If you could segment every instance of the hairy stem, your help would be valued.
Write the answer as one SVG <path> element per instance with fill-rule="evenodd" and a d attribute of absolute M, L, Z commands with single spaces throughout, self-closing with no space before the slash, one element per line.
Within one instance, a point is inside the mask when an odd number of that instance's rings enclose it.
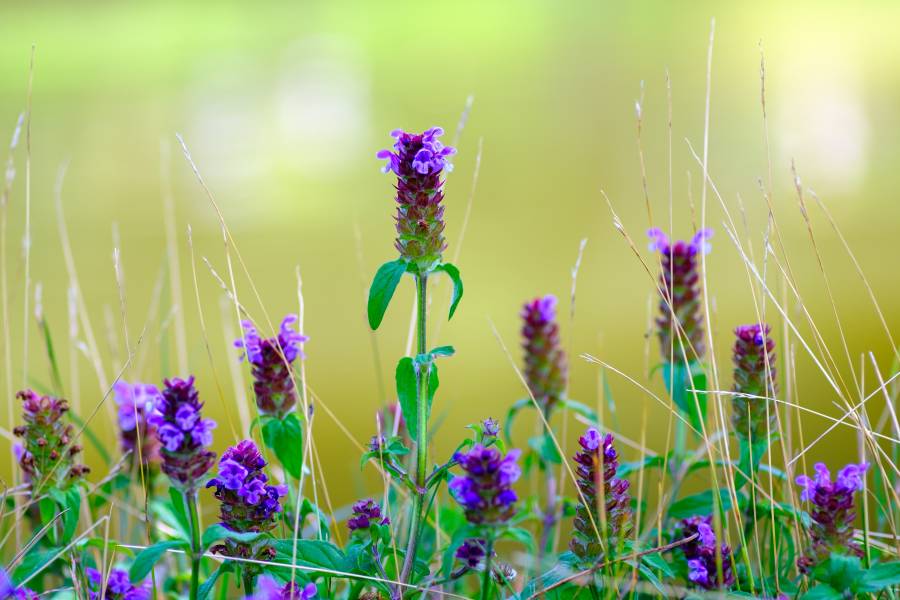
<path fill-rule="evenodd" d="M 421 364 L 417 364 L 417 400 L 416 413 L 417 431 L 416 450 L 417 454 L 416 485 L 416 492 L 413 498 L 413 511 L 406 553 L 400 579 L 402 583 L 408 583 L 414 563 L 422 522 L 425 516 L 425 494 L 427 490 L 427 436 L 427 399 L 431 361 L 428 360 Z M 427 303 L 427 275 L 416 275 L 417 299 L 417 353 L 424 356 L 427 351 L 426 338 Z"/>
<path fill-rule="evenodd" d="M 492 580 L 491 578 L 492 560 L 494 541 L 494 531 L 490 529 L 486 537 L 486 547 L 485 566 L 482 581 L 481 600 L 488 600 L 490 596 Z"/>
<path fill-rule="evenodd" d="M 200 563 L 202 554 L 201 541 L 201 534 L 196 492 L 191 492 L 185 495 L 188 510 L 191 532 L 191 559 L 192 563 L 191 570 L 190 595 L 189 596 L 190 600 L 197 600 L 199 589 L 199 579 Z"/>

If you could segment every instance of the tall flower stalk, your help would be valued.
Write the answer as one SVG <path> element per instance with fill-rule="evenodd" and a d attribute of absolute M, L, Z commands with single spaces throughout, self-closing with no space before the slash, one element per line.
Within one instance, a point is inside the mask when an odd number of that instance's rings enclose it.
<path fill-rule="evenodd" d="M 157 428 L 156 435 L 161 445 L 162 469 L 174 487 L 183 493 L 191 530 L 191 544 L 192 572 L 190 586 L 190 599 L 196 600 L 199 588 L 199 569 L 202 550 L 200 537 L 201 529 L 197 504 L 197 492 L 215 462 L 215 453 L 207 449 L 212 443 L 212 431 L 216 425 L 214 421 L 202 418 L 202 404 L 194 384 L 194 376 L 185 379 L 175 378 L 165 380 L 163 391 L 157 401 L 155 411 L 148 420 L 149 424 Z"/>
<path fill-rule="evenodd" d="M 733 350 L 734 374 L 734 393 L 732 404 L 732 424 L 740 443 L 741 469 L 751 480 L 755 476 L 760 460 L 777 432 L 775 407 L 771 400 L 778 392 L 775 363 L 775 341 L 769 336 L 770 326 L 763 324 L 750 324 L 737 327 L 734 332 L 736 337 Z"/>
<path fill-rule="evenodd" d="M 376 157 L 387 161 L 382 172 L 396 175 L 396 234 L 395 245 L 400 257 L 383 265 L 377 272 L 369 293 L 368 312 L 370 327 L 377 329 L 402 275 L 407 272 L 414 277 L 416 290 L 416 358 L 401 360 L 397 370 L 398 392 L 406 421 L 416 445 L 415 489 L 406 554 L 400 576 L 401 583 L 408 582 L 414 565 L 421 527 L 425 517 L 425 499 L 428 483 L 428 420 L 431 400 L 437 381 L 433 360 L 436 355 L 428 352 L 426 339 L 428 278 L 436 272 L 445 272 L 454 282 L 454 291 L 450 311 L 451 318 L 462 294 L 462 285 L 458 269 L 451 264 L 442 262 L 442 254 L 446 247 L 444 235 L 443 174 L 453 167 L 447 160 L 456 150 L 444 145 L 439 139 L 444 133 L 440 127 L 432 127 L 419 135 L 395 129 L 391 134 L 395 140 L 393 148 L 379 151 Z M 407 392 L 410 379 L 414 380 L 414 401 Z"/>
<path fill-rule="evenodd" d="M 705 590 L 728 589 L 734 584 L 735 579 L 732 567 L 732 555 L 730 547 L 726 543 L 718 544 L 712 525 L 712 516 L 696 516 L 681 520 L 681 536 L 683 540 L 695 536 L 692 540 L 679 546 L 687 562 L 688 569 L 687 574 L 688 579 L 694 586 Z"/>

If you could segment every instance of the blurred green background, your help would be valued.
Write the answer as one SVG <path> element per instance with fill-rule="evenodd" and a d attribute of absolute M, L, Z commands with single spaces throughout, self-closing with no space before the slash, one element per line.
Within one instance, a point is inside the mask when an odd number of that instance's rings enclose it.
<path fill-rule="evenodd" d="M 447 186 L 448 256 L 458 253 L 467 293 L 453 322 L 441 324 L 450 286 L 437 287 L 431 339 L 456 346 L 457 356 L 441 363 L 441 388 L 436 403 L 436 457 L 447 456 L 470 422 L 502 414 L 524 391 L 492 331 L 492 323 L 518 363 L 518 309 L 526 299 L 545 292 L 560 295 L 564 341 L 571 350 L 571 397 L 596 405 L 600 371 L 577 357 L 588 351 L 644 382 L 658 352 L 647 336 L 652 280 L 615 229 L 600 190 L 605 191 L 645 260 L 647 219 L 638 154 L 635 101 L 642 96 L 644 158 L 655 224 L 668 224 L 666 72 L 672 79 L 672 190 L 676 235 L 691 235 L 690 196 L 700 205 L 702 176 L 685 140 L 702 153 L 707 44 L 711 16 L 716 19 L 709 140 L 709 171 L 730 212 L 746 212 L 740 234 L 760 258 L 767 218 L 759 181 L 769 177 L 760 101 L 760 42 L 765 46 L 773 201 L 800 292 L 852 389 L 848 363 L 793 188 L 789 162 L 795 158 L 802 181 L 827 203 L 862 264 L 892 330 L 900 331 L 897 236 L 900 232 L 900 111 L 900 40 L 894 30 L 900 11 L 897 3 L 513 2 L 98 2 L 4 2 L 0 9 L 0 135 L 7 140 L 26 100 L 30 48 L 36 43 L 31 150 L 32 282 L 42 284 L 42 304 L 56 343 L 66 390 L 87 414 L 102 397 L 96 374 L 81 345 L 87 340 L 82 326 L 70 341 L 67 276 L 53 198 L 60 165 L 68 165 L 62 196 L 75 262 L 107 380 L 124 364 L 125 344 L 112 248 L 120 246 L 130 345 L 145 331 L 127 380 L 157 381 L 177 371 L 172 335 L 180 313 L 186 322 L 188 363 L 219 426 L 217 450 L 236 440 L 226 423 L 218 388 L 234 420 L 249 388 L 233 379 L 235 316 L 202 258 L 227 280 L 228 268 L 217 216 L 181 152 L 174 133 L 181 132 L 224 216 L 272 321 L 298 309 L 296 267 L 303 278 L 308 382 L 319 399 L 314 432 L 333 504 L 341 505 L 381 484 L 359 473 L 357 449 L 322 405 L 362 444 L 375 432 L 375 412 L 392 390 L 393 366 L 406 347 L 413 286 L 404 282 L 373 345 L 364 317 L 364 292 L 379 263 L 394 258 L 392 180 L 381 174 L 373 153 L 390 144 L 389 130 L 443 125 L 451 141 L 468 96 L 475 98 Z M 873 351 L 885 378 L 891 373 L 891 347 L 856 273 L 826 220 L 808 195 L 812 223 L 858 373 L 862 353 Z M 707 222 L 718 230 L 709 258 L 709 290 L 723 387 L 730 387 L 729 332 L 734 325 L 755 320 L 753 293 L 735 247 L 721 229 L 724 211 L 709 191 Z M 45 352 L 30 316 L 28 382 L 23 374 L 25 139 L 14 157 L 17 175 L 9 208 L 8 261 L 14 389 L 50 381 Z M 627 382 L 610 376 L 620 433 L 639 440 L 646 409 L 648 447 L 663 451 L 668 413 Z M 837 396 L 795 339 L 798 377 L 793 400 L 835 416 Z M 164 197 L 169 187 L 173 201 L 184 305 L 173 308 L 167 281 Z M 837 462 L 850 459 L 856 433 L 840 427 L 808 455 Z M 575 320 L 568 320 L 571 271 L 581 238 L 588 238 L 579 276 Z M 483 138 L 481 172 L 463 245 L 458 246 L 479 144 Z M 239 296 L 266 331 L 264 315 L 236 261 Z M 191 226 L 199 297 L 213 359 L 207 356 L 193 284 L 187 226 Z M 114 428 L 104 407 L 92 425 L 112 448 Z M 828 421 L 809 415 L 803 421 L 806 440 L 825 430 Z M 797 301 L 785 303 L 806 339 L 811 340 Z M 775 264 L 768 262 L 770 282 L 780 291 Z M 876 377 L 869 366 L 863 385 L 872 391 Z M 876 417 L 885 405 L 880 397 L 872 401 Z"/>

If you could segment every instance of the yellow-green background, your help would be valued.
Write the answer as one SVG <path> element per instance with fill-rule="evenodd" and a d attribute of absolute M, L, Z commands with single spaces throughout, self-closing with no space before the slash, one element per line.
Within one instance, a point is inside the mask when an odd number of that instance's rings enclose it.
<path fill-rule="evenodd" d="M 587 351 L 644 380 L 651 280 L 615 229 L 600 190 L 605 190 L 645 258 L 646 215 L 636 140 L 635 101 L 644 93 L 644 143 L 649 192 L 657 224 L 667 224 L 666 69 L 672 78 L 674 196 L 676 233 L 689 236 L 688 173 L 699 205 L 701 176 L 684 140 L 701 152 L 709 18 L 716 17 L 709 144 L 711 176 L 734 215 L 742 198 L 755 253 L 760 256 L 766 217 L 758 180 L 768 176 L 760 103 L 760 40 L 765 48 L 774 203 L 803 298 L 846 374 L 846 359 L 792 187 L 790 160 L 795 159 L 804 184 L 824 198 L 857 254 L 894 330 L 899 330 L 897 261 L 900 107 L 900 44 L 894 27 L 900 12 L 893 3 L 429 2 L 5 2 L 0 11 L 0 133 L 7 140 L 26 99 L 30 47 L 35 42 L 31 173 L 32 279 L 43 286 L 43 307 L 55 336 L 67 391 L 70 386 L 66 275 L 52 194 L 59 167 L 68 162 L 63 198 L 80 283 L 109 378 L 121 360 L 124 341 L 112 257 L 114 224 L 119 230 L 130 339 L 133 345 L 144 324 L 165 259 L 161 171 L 167 154 L 177 221 L 189 361 L 211 414 L 225 420 L 203 339 L 192 284 L 186 228 L 192 226 L 200 297 L 216 373 L 234 415 L 234 390 L 226 362 L 237 360 L 222 332 L 221 291 L 200 257 L 228 277 L 218 218 L 177 147 L 175 132 L 182 133 L 221 209 L 272 319 L 297 310 L 295 267 L 299 265 L 304 284 L 309 384 L 358 441 L 369 439 L 381 396 L 364 309 L 364 289 L 380 262 L 394 258 L 392 182 L 374 158 L 393 128 L 446 127 L 450 140 L 468 95 L 475 100 L 446 190 L 448 254 L 455 254 L 479 141 L 483 138 L 482 170 L 459 260 L 467 291 L 455 320 L 441 326 L 437 342 L 456 346 L 458 356 L 441 362 L 441 386 L 433 415 L 441 423 L 434 451 L 445 457 L 469 422 L 503 414 L 523 390 L 492 332 L 492 322 L 518 362 L 518 307 L 536 294 L 556 293 L 567 316 L 571 269 L 581 238 L 589 238 L 579 276 L 576 321 L 562 320 L 564 342 L 573 352 L 571 396 L 595 405 L 599 370 L 577 358 Z M 871 349 L 886 377 L 891 367 L 891 349 L 860 282 L 834 235 L 813 204 L 814 227 L 855 363 Z M 720 226 L 724 216 L 713 193 L 708 194 L 708 221 L 717 231 L 709 261 L 710 294 L 723 386 L 730 386 L 729 329 L 756 318 L 745 269 Z M 8 262 L 14 389 L 22 386 L 24 264 L 20 252 L 25 212 L 24 138 L 15 160 L 17 175 L 9 212 Z M 314 429 L 333 502 L 339 506 L 379 484 L 359 476 L 358 451 L 321 408 Z M 622 434 L 638 440 L 646 405 L 648 446 L 662 451 L 668 413 L 618 377 L 610 377 Z M 405 349 L 413 287 L 404 281 L 376 339 L 388 394 L 395 362 Z M 837 415 L 835 395 L 798 345 L 800 403 Z M 143 370 L 125 378 L 159 381 L 162 370 L 158 315 L 149 325 L 140 348 Z M 809 455 L 836 463 L 853 458 L 854 432 L 839 429 Z M 82 413 L 97 403 L 101 392 L 87 359 L 78 358 Z M 49 381 L 46 359 L 31 318 L 29 374 L 39 383 Z M 237 264 L 239 295 L 258 319 L 263 314 Z M 92 426 L 113 446 L 113 429 L 103 409 Z M 449 286 L 437 290 L 432 324 L 441 321 Z M 826 420 L 805 418 L 806 439 L 825 429 Z M 217 450 L 235 440 L 224 424 L 217 432 Z M 808 331 L 792 299 L 786 304 L 808 340 Z M 876 376 L 868 369 L 864 384 L 871 391 Z"/>

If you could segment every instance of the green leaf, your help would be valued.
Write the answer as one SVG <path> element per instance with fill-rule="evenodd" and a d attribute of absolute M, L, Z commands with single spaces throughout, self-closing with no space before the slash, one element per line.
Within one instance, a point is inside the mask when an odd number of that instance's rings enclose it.
<path fill-rule="evenodd" d="M 563 564 L 556 564 L 551 570 L 532 580 L 527 584 L 517 598 L 524 600 L 537 595 L 540 591 L 569 577 L 573 574 L 572 569 Z"/>
<path fill-rule="evenodd" d="M 643 460 L 620 464 L 616 472 L 616 476 L 620 478 L 624 478 L 632 473 L 640 471 L 641 469 L 656 468 L 662 467 L 665 462 L 665 455 L 656 455 L 654 456 L 646 456 L 642 459 Z"/>
<path fill-rule="evenodd" d="M 510 539 L 523 544 L 529 554 L 534 555 L 535 551 L 535 547 L 534 536 L 527 529 L 515 527 L 509 527 L 501 532 L 499 536 L 500 539 Z"/>
<path fill-rule="evenodd" d="M 82 499 L 79 487 L 70 487 L 64 494 L 64 500 L 63 505 L 67 510 L 63 516 L 63 531 L 60 543 L 65 544 L 69 543 L 72 539 L 76 531 L 80 515 L 81 503 Z"/>
<path fill-rule="evenodd" d="M 406 269 L 406 262 L 400 259 L 383 264 L 377 271 L 369 291 L 367 310 L 369 326 L 374 330 L 378 329 L 396 288 Z"/>
<path fill-rule="evenodd" d="M 290 564 L 294 553 L 294 548 L 296 543 L 296 565 L 314 568 L 320 568 L 332 571 L 351 572 L 355 565 L 351 564 L 346 555 L 332 543 L 318 540 L 304 540 L 277 540 L 273 543 L 276 550 L 276 561 L 283 563 Z M 327 575 L 333 574 L 323 573 Z"/>
<path fill-rule="evenodd" d="M 435 267 L 434 271 L 443 271 L 453 280 L 453 291 L 451 305 L 449 311 L 448 320 L 452 318 L 459 303 L 463 295 L 463 285 L 458 268 L 450 263 L 444 263 Z"/>
<path fill-rule="evenodd" d="M 230 561 L 226 561 L 212 572 L 206 581 L 201 584 L 198 590 L 198 600 L 206 600 L 220 576 L 226 573 L 230 573 L 234 571 L 234 563 Z"/>
<path fill-rule="evenodd" d="M 532 400 L 529 398 L 525 398 L 517 401 L 511 406 L 507 414 L 504 426 L 504 435 L 509 443 L 512 444 L 511 435 L 512 423 L 519 412 L 526 407 L 532 405 Z"/>
<path fill-rule="evenodd" d="M 900 585 L 900 562 L 893 562 L 889 563 L 878 563 L 871 566 L 862 577 L 859 592 L 877 592 L 894 585 Z"/>
<path fill-rule="evenodd" d="M 678 519 L 687 518 L 696 515 L 710 515 L 718 508 L 715 501 L 716 497 L 711 490 L 707 490 L 698 494 L 686 497 L 675 502 L 670 506 L 669 515 L 671 518 Z M 729 511 L 732 507 L 732 501 L 728 489 L 720 489 L 718 495 L 722 511 Z"/>
<path fill-rule="evenodd" d="M 826 583 L 838 590 L 855 590 L 863 579 L 864 571 L 860 557 L 832 553 L 828 559 L 820 564 L 813 570 L 812 577 L 821 582 Z"/>
<path fill-rule="evenodd" d="M 544 434 L 529 438 L 529 445 L 537 454 L 540 458 L 543 464 L 561 464 L 561 457 L 550 435 Z"/>
<path fill-rule="evenodd" d="M 207 528 L 203 533 L 201 537 L 202 548 L 206 551 L 214 542 L 227 539 L 242 543 L 250 544 L 266 534 L 262 532 L 235 532 L 228 529 L 220 524 L 214 524 Z"/>
<path fill-rule="evenodd" d="M 807 593 L 802 596 L 800 600 L 839 600 L 844 597 L 842 594 L 829 585 L 825 584 L 820 584 L 810 589 Z"/>
<path fill-rule="evenodd" d="M 751 445 L 743 436 L 739 436 L 739 458 L 738 469 L 735 473 L 735 488 L 740 489 L 748 483 L 748 478 L 755 479 L 755 474 L 760 468 L 760 462 L 768 447 L 768 441 L 756 441 Z"/>
<path fill-rule="evenodd" d="M 302 434 L 302 424 L 294 412 L 288 414 L 282 419 L 273 418 L 266 421 L 262 429 L 264 441 L 268 447 L 272 449 L 287 473 L 296 479 L 300 479 L 302 468 Z"/>
<path fill-rule="evenodd" d="M 431 357 L 448 357 L 452 356 L 455 352 L 454 346 L 446 345 L 432 349 L 429 353 Z"/>
<path fill-rule="evenodd" d="M 168 550 L 178 548 L 189 550 L 190 547 L 188 543 L 182 540 L 168 540 L 157 543 L 142 550 L 135 558 L 129 570 L 129 577 L 131 581 L 141 581 L 145 579 L 159 560 Z"/>
<path fill-rule="evenodd" d="M 691 361 L 687 367 L 682 360 L 671 363 L 663 363 L 663 377 L 666 388 L 673 402 L 688 421 L 698 435 L 702 432 L 706 416 L 706 394 L 699 391 L 706 391 L 706 377 L 701 365 L 695 361 Z M 700 390 L 696 393 L 687 391 L 691 389 Z"/>
<path fill-rule="evenodd" d="M 49 548 L 45 549 L 39 548 L 33 548 L 24 558 L 15 570 L 12 578 L 15 583 L 19 584 L 33 575 L 48 567 L 52 560 L 60 554 L 62 548 Z"/>
<path fill-rule="evenodd" d="M 428 368 L 428 391 L 426 401 L 426 422 L 429 418 L 434 395 L 439 385 L 437 366 L 429 361 L 417 364 L 411 357 L 402 357 L 398 363 L 395 373 L 397 392 L 403 416 L 411 437 L 414 441 L 418 440 L 417 398 L 418 388 L 417 370 L 421 372 Z"/>

